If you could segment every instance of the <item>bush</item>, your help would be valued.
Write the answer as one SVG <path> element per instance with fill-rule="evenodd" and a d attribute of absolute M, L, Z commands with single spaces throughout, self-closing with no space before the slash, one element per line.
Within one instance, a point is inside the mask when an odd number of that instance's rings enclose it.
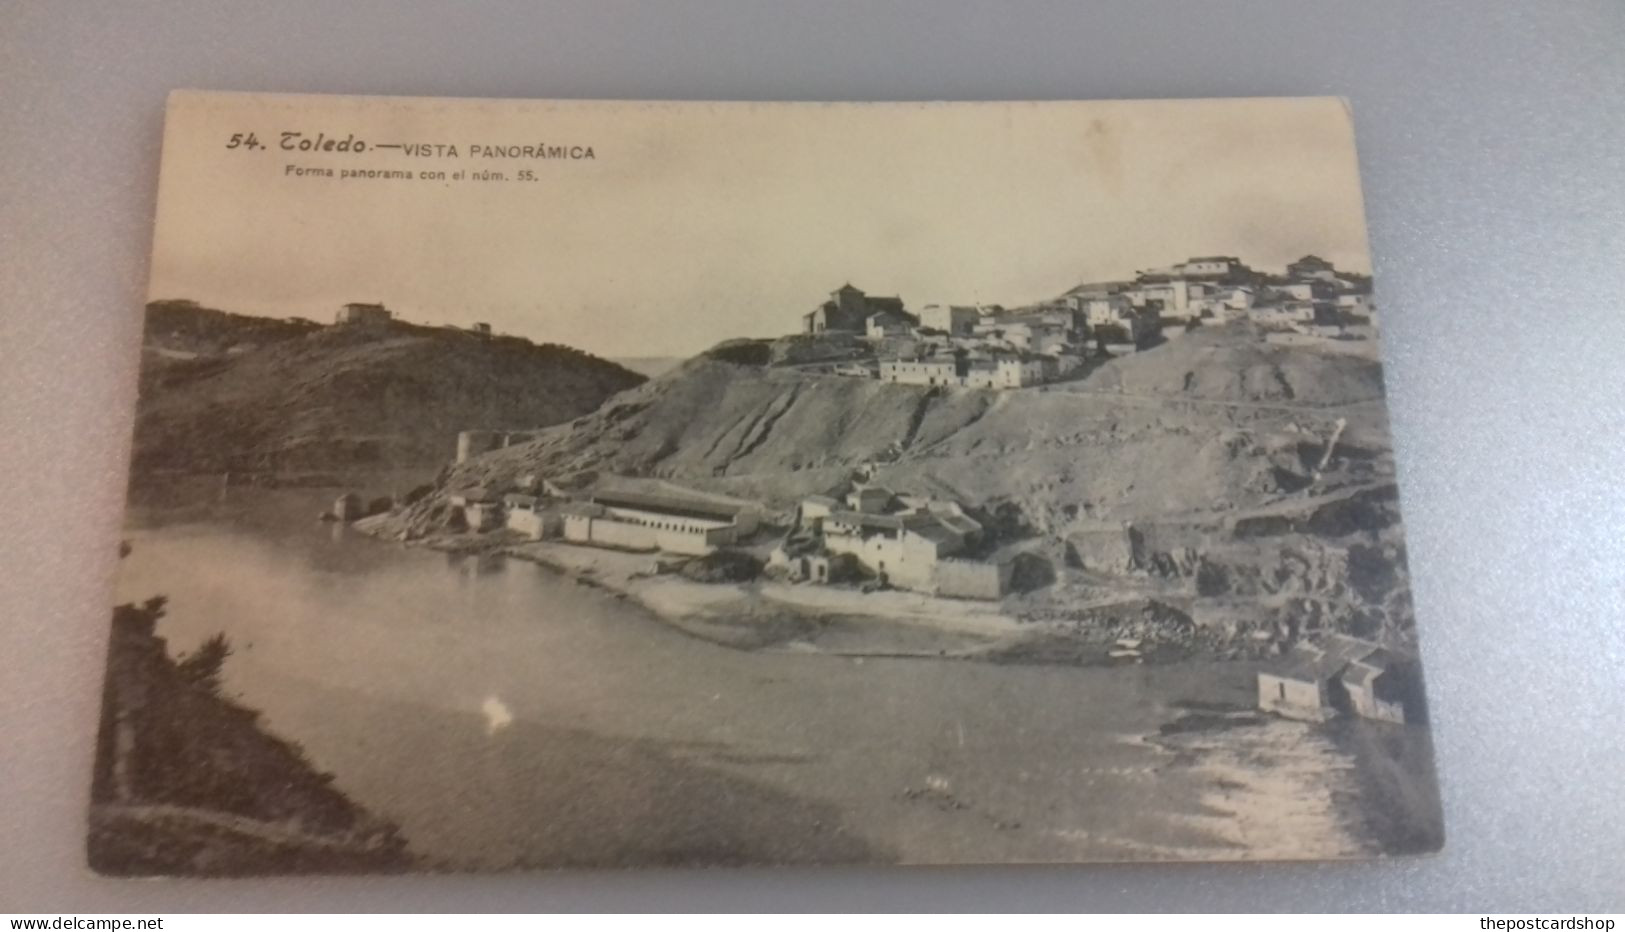
<path fill-rule="evenodd" d="M 710 349 L 704 354 L 707 358 L 736 365 L 759 367 L 767 366 L 772 360 L 772 348 L 767 342 L 755 340 L 730 340 Z"/>
<path fill-rule="evenodd" d="M 214 695 L 219 695 L 223 662 L 231 655 L 232 650 L 223 633 L 217 633 L 203 643 L 193 652 L 181 658 L 176 664 L 176 668 L 182 679 Z"/>
<path fill-rule="evenodd" d="M 680 575 L 693 581 L 710 583 L 743 582 L 758 578 L 764 567 L 763 561 L 747 553 L 731 550 L 718 550 L 704 556 L 690 560 L 679 569 Z"/>

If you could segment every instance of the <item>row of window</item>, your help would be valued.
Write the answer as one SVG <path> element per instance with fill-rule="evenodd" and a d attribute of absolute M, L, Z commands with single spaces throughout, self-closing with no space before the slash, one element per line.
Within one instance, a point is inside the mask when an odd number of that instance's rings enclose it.
<path fill-rule="evenodd" d="M 639 518 L 629 518 L 632 523 L 658 530 L 677 531 L 687 533 L 703 533 L 710 529 L 703 527 L 699 527 L 676 521 L 662 521 Z"/>

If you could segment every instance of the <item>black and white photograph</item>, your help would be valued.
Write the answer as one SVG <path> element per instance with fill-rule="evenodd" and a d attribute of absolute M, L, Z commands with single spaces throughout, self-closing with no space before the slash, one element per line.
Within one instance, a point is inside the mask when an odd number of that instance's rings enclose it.
<path fill-rule="evenodd" d="M 143 335 L 140 381 L 106 671 L 89 806 L 88 863 L 102 875 L 210 876 L 722 866 L 1336 860 L 1434 854 L 1444 837 L 1381 363 L 1382 288 L 1372 280 L 1350 105 L 1335 97 L 1018 103 L 663 103 L 299 96 L 178 91 L 168 101 Z"/>

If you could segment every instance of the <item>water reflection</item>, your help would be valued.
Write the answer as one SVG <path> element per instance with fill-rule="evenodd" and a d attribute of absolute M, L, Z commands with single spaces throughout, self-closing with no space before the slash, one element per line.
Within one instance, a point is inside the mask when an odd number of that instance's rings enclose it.
<path fill-rule="evenodd" d="M 486 735 L 494 735 L 514 722 L 512 714 L 506 705 L 497 696 L 490 696 L 481 704 L 481 709 L 486 719 Z"/>

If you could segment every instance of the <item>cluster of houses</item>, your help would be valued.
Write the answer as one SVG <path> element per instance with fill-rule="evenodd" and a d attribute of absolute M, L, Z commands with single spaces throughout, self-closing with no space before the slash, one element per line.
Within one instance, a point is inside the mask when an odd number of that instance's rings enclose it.
<path fill-rule="evenodd" d="M 782 568 L 792 580 L 819 583 L 847 581 L 854 575 L 872 578 L 885 585 L 953 598 L 999 599 L 1010 590 L 1011 568 L 1008 562 L 971 559 L 968 555 L 982 539 L 983 527 L 955 502 L 894 492 L 880 485 L 860 484 L 841 499 L 818 495 L 806 498 L 798 505 L 793 531 L 770 554 L 769 565 Z"/>
<path fill-rule="evenodd" d="M 799 504 L 788 535 L 771 550 L 767 564 L 794 582 L 827 583 L 874 579 L 884 585 L 951 597 L 997 599 L 1009 591 L 1010 565 L 968 557 L 982 538 L 982 527 L 955 502 L 902 494 L 864 482 L 841 499 L 811 495 Z M 500 494 L 482 485 L 461 490 L 448 498 L 459 519 L 453 524 L 478 533 L 506 528 L 533 540 L 556 539 L 573 544 L 684 556 L 701 556 L 748 543 L 762 525 L 763 509 L 753 502 L 675 491 L 602 490 L 575 495 L 534 477 L 522 477 L 515 490 Z"/>
<path fill-rule="evenodd" d="M 1018 388 L 1064 379 L 1081 368 L 1089 355 L 1123 355 L 1209 322 L 1252 321 L 1270 338 L 1299 336 L 1334 338 L 1345 336 L 1348 325 L 1375 323 L 1368 278 L 1339 272 L 1330 262 L 1310 254 L 1287 266 L 1285 275 L 1263 275 L 1230 256 L 1195 257 L 1169 267 L 1140 271 L 1133 280 L 1085 283 L 1047 304 L 1011 311 L 997 305 L 928 304 L 916 315 L 906 310 L 901 297 L 872 297 L 849 283 L 832 292 L 829 299 L 802 317 L 802 333 L 809 336 L 840 335 L 865 338 L 876 347 L 875 359 L 848 362 L 833 369 L 838 374 L 915 385 L 945 385 L 978 388 Z"/>
<path fill-rule="evenodd" d="M 1326 337 L 1339 336 L 1350 323 L 1375 323 L 1369 278 L 1339 272 L 1332 263 L 1311 253 L 1288 265 L 1283 276 L 1263 275 L 1232 256 L 1195 257 L 1172 266 L 1141 271 L 1134 280 L 1087 283 L 1073 288 L 1062 300 L 1078 310 L 1090 327 L 1116 329 L 1134 341 L 1154 330 L 1167 338 L 1203 321 L 1249 320 L 1268 330 L 1291 331 Z"/>

